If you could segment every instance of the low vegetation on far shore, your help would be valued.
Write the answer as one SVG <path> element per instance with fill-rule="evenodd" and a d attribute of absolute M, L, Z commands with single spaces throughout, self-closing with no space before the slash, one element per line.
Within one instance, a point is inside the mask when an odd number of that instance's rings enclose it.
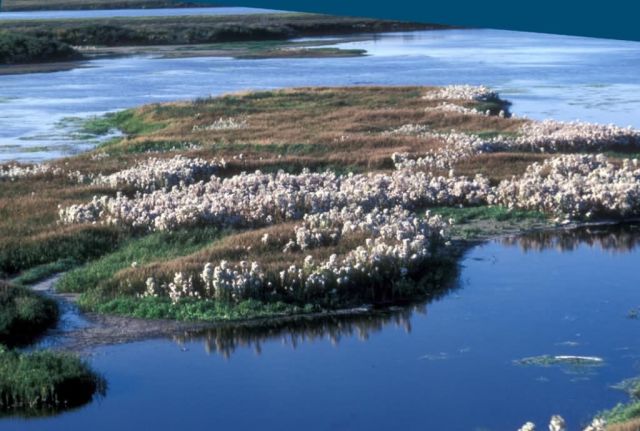
<path fill-rule="evenodd" d="M 124 55 L 143 52 L 166 56 L 217 56 L 224 55 L 247 59 L 271 58 L 341 57 L 363 55 L 363 50 L 344 50 L 333 48 L 308 46 L 304 43 L 286 43 L 293 38 L 355 34 L 442 28 L 445 26 L 359 18 L 339 17 L 313 14 L 289 13 L 265 14 L 242 15 L 173 17 L 157 17 L 109 18 L 78 20 L 12 20 L 3 22 L 0 34 L 0 65 L 77 60 L 97 57 L 103 55 Z M 243 45 L 251 42 L 253 46 Z"/>
<path fill-rule="evenodd" d="M 39 62 L 68 61 L 80 59 L 83 56 L 67 44 L 58 40 L 53 35 L 43 35 L 19 34 L 4 30 L 0 30 L 0 65 L 17 64 L 25 64 Z"/>

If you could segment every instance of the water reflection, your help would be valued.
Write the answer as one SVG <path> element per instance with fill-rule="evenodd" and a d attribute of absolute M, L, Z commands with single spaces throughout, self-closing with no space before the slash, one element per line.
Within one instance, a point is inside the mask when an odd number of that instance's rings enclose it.
<path fill-rule="evenodd" d="M 277 340 L 294 350 L 304 343 L 326 340 L 338 347 L 342 339 L 356 338 L 365 343 L 372 335 L 393 327 L 401 328 L 407 333 L 411 333 L 413 319 L 418 319 L 417 315 L 426 316 L 429 305 L 435 301 L 449 295 L 461 286 L 458 272 L 455 271 L 451 282 L 422 302 L 402 307 L 397 306 L 373 311 L 357 310 L 352 314 L 347 313 L 322 317 L 317 316 L 265 321 L 258 324 L 228 325 L 183 333 L 172 338 L 180 346 L 202 342 L 206 354 L 216 354 L 229 360 L 237 349 L 252 349 L 257 356 L 261 354 L 263 344 Z M 509 247 L 517 246 L 525 253 L 553 250 L 564 252 L 572 252 L 582 246 L 618 253 L 629 253 L 636 249 L 640 243 L 640 224 L 620 224 L 585 227 L 573 229 L 540 231 L 497 240 L 496 243 Z"/>
<path fill-rule="evenodd" d="M 427 315 L 427 302 L 405 307 L 395 307 L 385 310 L 348 315 L 335 315 L 321 318 L 315 317 L 302 317 L 286 322 L 269 321 L 259 325 L 232 325 L 184 333 L 178 336 L 174 336 L 173 340 L 180 345 L 201 341 L 207 354 L 218 354 L 228 360 L 238 348 L 251 349 L 259 356 L 262 351 L 262 345 L 267 342 L 280 340 L 282 344 L 294 350 L 302 343 L 327 340 L 334 346 L 338 346 L 343 338 L 357 337 L 360 341 L 367 341 L 372 334 L 378 333 L 390 326 L 401 328 L 407 333 L 411 332 L 411 319 L 414 314 Z"/>
<path fill-rule="evenodd" d="M 541 231 L 505 238 L 500 241 L 505 246 L 517 246 L 525 252 L 541 252 L 547 250 L 554 250 L 562 252 L 571 252 L 583 245 L 611 252 L 626 253 L 633 251 L 640 243 L 640 224 L 620 224 L 612 226 L 595 226 L 553 231 Z"/>

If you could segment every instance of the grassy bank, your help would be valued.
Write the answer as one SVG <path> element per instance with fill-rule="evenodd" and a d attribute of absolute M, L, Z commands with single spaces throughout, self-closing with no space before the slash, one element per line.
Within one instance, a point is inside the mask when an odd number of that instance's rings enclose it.
<path fill-rule="evenodd" d="M 19 345 L 25 345 L 30 343 L 56 322 L 58 315 L 57 304 L 52 300 L 22 287 L 13 286 L 0 280 L 0 344 L 12 346 Z"/>
<path fill-rule="evenodd" d="M 0 346 L 0 414 L 6 415 L 39 416 L 55 413 L 62 410 L 82 405 L 90 401 L 96 393 L 103 393 L 105 389 L 105 383 L 103 379 L 92 371 L 85 362 L 72 355 L 50 352 L 21 353 L 7 350 Z"/>
<path fill-rule="evenodd" d="M 298 37 L 425 29 L 442 27 L 433 25 L 376 20 L 363 18 L 349 18 L 310 14 L 292 14 L 267 14 L 220 16 L 165 17 L 119 18 L 108 19 L 9 21 L 3 24 L 5 30 L 14 34 L 45 36 L 73 46 L 122 46 L 199 44 L 247 41 L 280 40 Z"/>

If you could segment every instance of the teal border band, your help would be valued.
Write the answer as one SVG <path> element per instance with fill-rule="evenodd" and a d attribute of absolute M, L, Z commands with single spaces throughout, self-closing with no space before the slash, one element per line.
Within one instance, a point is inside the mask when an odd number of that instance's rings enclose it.
<path fill-rule="evenodd" d="M 633 0 L 610 0 L 605 2 L 565 0 L 512 1 L 502 0 L 441 0 L 437 1 L 395 0 L 391 1 L 335 0 L 298 1 L 292 0 L 223 0 L 223 5 L 257 7 L 291 11 L 323 13 L 346 16 L 357 16 L 453 25 L 467 27 L 501 29 L 618 39 L 640 41 L 640 2 Z M 218 0 L 192 0 L 201 3 L 221 4 Z"/>

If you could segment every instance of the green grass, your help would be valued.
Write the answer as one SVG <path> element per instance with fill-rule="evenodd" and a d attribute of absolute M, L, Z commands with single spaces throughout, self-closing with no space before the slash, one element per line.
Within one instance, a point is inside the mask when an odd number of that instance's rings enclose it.
<path fill-rule="evenodd" d="M 82 262 L 96 258 L 114 249 L 122 239 L 122 233 L 115 229 L 106 227 L 92 227 L 79 230 L 63 236 L 55 235 L 42 239 L 19 242 L 3 247 L 0 251 L 0 273 L 13 274 L 41 265 L 66 259 L 71 259 Z"/>
<path fill-rule="evenodd" d="M 542 213 L 536 211 L 518 210 L 513 210 L 500 206 L 480 206 L 476 207 L 466 207 L 462 208 L 456 207 L 440 207 L 430 208 L 431 213 L 435 215 L 440 215 L 446 219 L 452 218 L 456 224 L 462 224 L 478 220 L 509 221 L 538 220 L 545 220 L 546 216 Z"/>
<path fill-rule="evenodd" d="M 174 258 L 192 253 L 221 237 L 224 233 L 217 229 L 209 227 L 210 228 L 199 228 L 183 229 L 172 232 L 157 232 L 142 237 L 130 239 L 115 251 L 96 260 L 88 263 L 65 274 L 56 285 L 56 290 L 63 292 L 83 292 L 98 285 L 102 282 L 110 279 L 119 271 L 131 266 L 134 261 L 141 265 L 156 261 Z"/>
<path fill-rule="evenodd" d="M 0 409 L 3 413 L 18 414 L 29 416 L 36 416 L 57 411 L 61 409 L 78 406 L 90 401 L 96 393 L 103 393 L 106 385 L 103 379 L 92 371 L 86 363 L 78 358 L 69 354 L 48 352 L 21 353 L 7 350 L 0 345 Z"/>
<path fill-rule="evenodd" d="M 11 346 L 28 344 L 56 322 L 58 315 L 58 309 L 55 301 L 22 287 L 12 285 L 0 281 L 0 343 Z"/>
<path fill-rule="evenodd" d="M 308 313 L 320 311 L 320 307 L 311 305 L 300 306 L 281 302 L 265 303 L 255 300 L 247 300 L 237 304 L 223 303 L 211 300 L 183 299 L 174 305 L 168 298 L 147 297 L 143 298 L 127 297 L 122 296 L 93 306 L 92 311 L 103 313 L 150 319 L 169 319 L 189 321 L 205 321 L 236 320 Z"/>
<path fill-rule="evenodd" d="M 640 417 L 640 401 L 636 400 L 625 404 L 617 404 L 614 408 L 600 413 L 595 416 L 602 417 L 606 420 L 608 424 L 620 423 L 624 422 Z"/>
<path fill-rule="evenodd" d="M 81 128 L 81 132 L 94 135 L 104 135 L 115 129 L 119 130 L 128 135 L 137 135 L 150 133 L 163 128 L 165 124 L 144 121 L 142 117 L 136 114 L 134 110 L 125 110 L 117 112 L 104 115 L 90 118 L 84 121 Z"/>
<path fill-rule="evenodd" d="M 67 271 L 78 265 L 77 261 L 71 258 L 67 258 L 37 266 L 22 272 L 16 277 L 12 279 L 13 284 L 24 286 L 31 285 L 46 279 L 53 275 Z"/>

